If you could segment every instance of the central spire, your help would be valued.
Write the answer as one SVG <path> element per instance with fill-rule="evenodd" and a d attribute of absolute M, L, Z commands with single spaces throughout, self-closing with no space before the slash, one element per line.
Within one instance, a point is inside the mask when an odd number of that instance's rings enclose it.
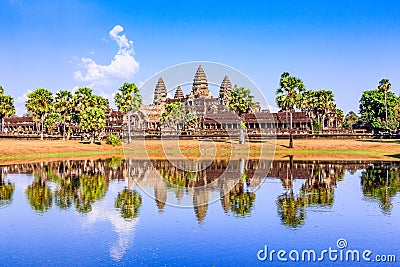
<path fill-rule="evenodd" d="M 211 98 L 210 92 L 208 88 L 208 84 L 207 80 L 206 75 L 201 65 L 200 64 L 196 72 L 193 83 L 192 92 L 195 98 Z"/>

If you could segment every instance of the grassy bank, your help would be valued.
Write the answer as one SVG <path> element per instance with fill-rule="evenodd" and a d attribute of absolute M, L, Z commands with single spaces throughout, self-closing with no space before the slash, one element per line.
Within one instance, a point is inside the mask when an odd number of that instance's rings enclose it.
<path fill-rule="evenodd" d="M 275 153 L 275 159 L 285 159 L 289 155 L 293 155 L 296 160 L 334 160 L 338 159 L 359 160 L 400 160 L 400 140 L 379 140 L 373 139 L 363 140 L 349 139 L 345 140 L 323 139 L 314 140 L 308 139 L 294 140 L 295 147 L 291 149 L 287 148 L 288 140 L 269 141 L 265 143 L 248 143 L 243 145 L 227 142 L 203 143 L 197 140 L 182 140 L 177 144 L 173 141 L 166 141 L 163 145 L 159 140 L 135 141 L 129 148 L 125 147 L 125 152 L 132 158 L 143 158 L 148 157 L 155 158 L 178 157 L 181 153 L 191 159 L 197 159 L 204 155 L 212 157 L 216 154 L 219 158 L 242 157 L 259 158 L 262 150 L 266 158 L 271 158 L 271 154 Z M 99 145 L 93 144 L 82 144 L 76 141 L 4 140 L 0 140 L 0 163 L 40 161 L 47 161 L 60 159 L 83 158 L 101 158 L 115 156 L 124 156 L 123 146 L 115 147 L 104 144 Z"/>

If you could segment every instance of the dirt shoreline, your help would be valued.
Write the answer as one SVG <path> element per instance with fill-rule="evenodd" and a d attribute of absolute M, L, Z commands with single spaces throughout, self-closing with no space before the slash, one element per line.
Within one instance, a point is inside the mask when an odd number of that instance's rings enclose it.
<path fill-rule="evenodd" d="M 357 161 L 400 161 L 400 140 L 354 139 L 300 139 L 294 141 L 294 149 L 287 148 L 288 140 L 269 141 L 261 143 L 251 142 L 244 145 L 221 141 L 213 143 L 194 140 L 181 140 L 177 146 L 174 141 L 167 141 L 163 144 L 158 140 L 136 140 L 129 148 L 125 147 L 125 152 L 129 151 L 129 157 L 137 159 L 147 158 L 158 159 L 179 157 L 179 148 L 189 159 L 198 159 L 204 155 L 213 157 L 215 152 L 219 158 L 247 158 L 256 159 L 260 158 L 260 150 L 264 153 L 261 158 L 280 160 L 287 160 L 289 155 L 293 155 L 294 160 L 334 160 Z M 0 164 L 5 164 L 73 159 L 93 159 L 113 157 L 124 157 L 124 150 L 122 146 L 113 147 L 109 145 L 83 144 L 77 141 L 47 140 L 43 141 L 37 140 L 2 140 L 0 142 Z M 163 152 L 163 148 L 167 151 L 167 155 Z"/>

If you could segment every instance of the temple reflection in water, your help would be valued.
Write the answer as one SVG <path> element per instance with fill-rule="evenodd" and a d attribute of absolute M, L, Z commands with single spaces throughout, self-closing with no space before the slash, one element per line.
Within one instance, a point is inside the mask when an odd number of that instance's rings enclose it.
<path fill-rule="evenodd" d="M 138 184 L 143 188 L 151 188 L 159 211 L 164 212 L 166 203 L 170 203 L 169 198 L 173 198 L 177 204 L 189 197 L 199 223 L 203 221 L 207 214 L 208 204 L 213 194 L 217 194 L 223 209 L 226 213 L 239 217 L 251 216 L 252 210 L 255 206 L 257 191 L 254 190 L 267 179 L 280 179 L 284 192 L 276 198 L 277 213 L 283 225 L 295 228 L 305 223 L 307 208 L 331 208 L 334 203 L 335 188 L 347 171 L 353 172 L 361 170 L 361 188 L 366 201 L 376 202 L 386 214 L 391 212 L 392 199 L 399 191 L 399 178 L 398 165 L 394 163 L 381 163 L 359 162 L 346 163 L 340 162 L 309 162 L 295 161 L 289 156 L 287 161 L 266 161 L 252 160 L 242 161 L 229 161 L 218 160 L 207 166 L 202 166 L 203 162 L 192 162 L 193 166 L 180 167 L 188 162 L 170 162 L 166 160 L 157 160 L 147 161 L 112 158 L 105 160 L 69 160 L 45 163 L 31 163 L 0 166 L 0 208 L 11 205 L 16 186 L 7 179 L 7 174 L 25 174 L 34 176 L 33 182 L 24 190 L 28 204 L 39 214 L 45 214 L 53 205 L 62 210 L 73 208 L 79 213 L 90 213 L 94 204 L 105 196 L 110 182 L 117 180 L 127 182 L 128 187 L 120 191 L 115 201 L 115 208 L 119 210 L 121 217 L 129 221 L 139 216 L 142 203 L 142 190 L 134 190 Z M 300 188 L 294 190 L 294 180 L 302 179 Z"/>

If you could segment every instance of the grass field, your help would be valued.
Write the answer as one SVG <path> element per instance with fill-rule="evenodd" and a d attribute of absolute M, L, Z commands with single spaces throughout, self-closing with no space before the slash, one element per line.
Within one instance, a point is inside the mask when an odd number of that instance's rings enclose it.
<path fill-rule="evenodd" d="M 149 157 L 154 158 L 179 157 L 180 153 L 191 159 L 197 159 L 205 155 L 222 158 L 237 157 L 259 158 L 262 150 L 264 154 L 261 156 L 271 158 L 274 153 L 275 159 L 286 159 L 288 155 L 293 155 L 296 160 L 391 160 L 400 161 L 400 140 L 352 139 L 341 140 L 337 139 L 300 139 L 294 141 L 294 149 L 287 148 L 288 140 L 279 140 L 262 143 L 251 142 L 244 145 L 222 141 L 213 143 L 194 140 L 181 140 L 178 144 L 173 141 L 166 141 L 162 144 L 159 140 L 135 141 L 129 147 L 125 147 L 125 151 L 130 157 L 135 158 Z M 77 141 L 73 141 L 5 140 L 0 140 L 0 163 L 4 164 L 9 163 L 47 161 L 59 159 L 101 158 L 115 156 L 124 156 L 124 150 L 123 146 L 115 147 L 104 144 L 83 144 Z"/>

